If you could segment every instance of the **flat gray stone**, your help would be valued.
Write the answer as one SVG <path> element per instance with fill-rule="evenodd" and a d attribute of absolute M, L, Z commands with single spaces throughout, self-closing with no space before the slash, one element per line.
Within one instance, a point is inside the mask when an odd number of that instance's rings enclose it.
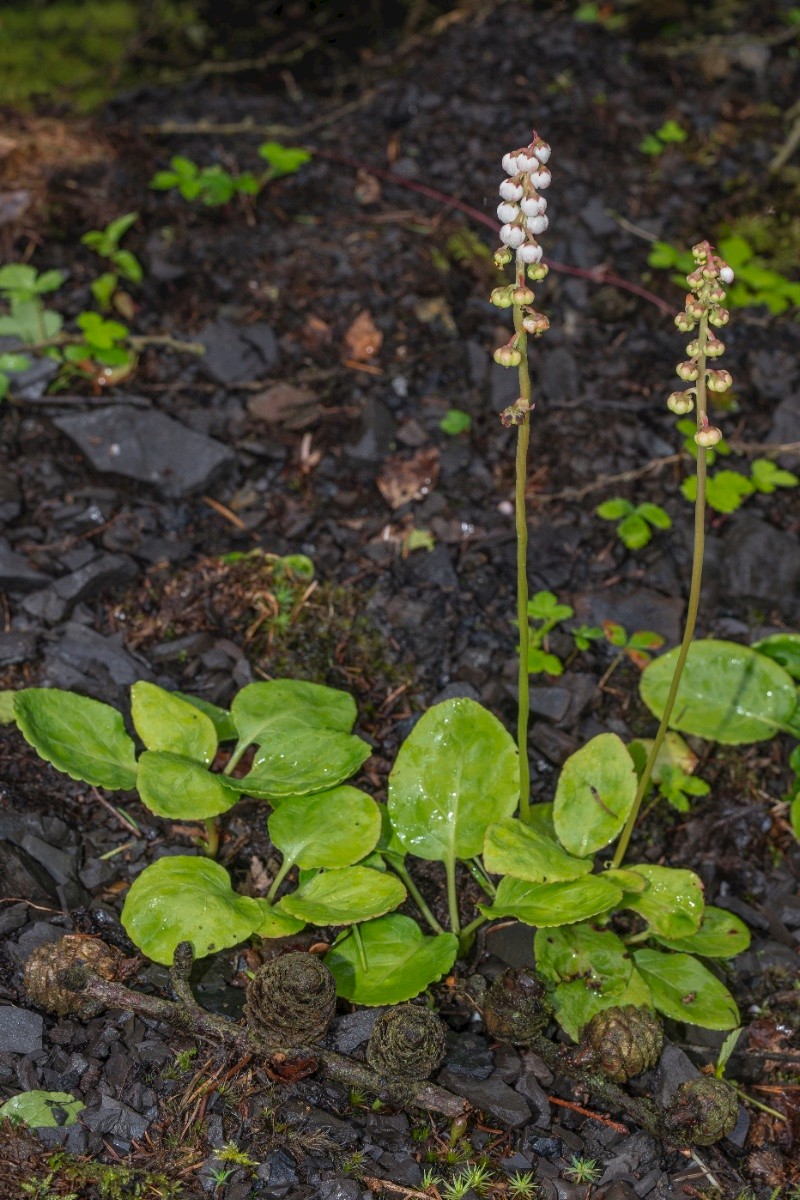
<path fill-rule="evenodd" d="M 25 1055 L 41 1051 L 44 1020 L 40 1014 L 13 1006 L 5 1005 L 0 1008 L 0 1053 L 12 1053 Z"/>
<path fill-rule="evenodd" d="M 280 349 L 275 335 L 269 326 L 263 323 L 246 326 L 238 326 L 222 318 L 207 325 L 200 333 L 199 339 L 205 347 L 205 353 L 201 361 L 202 370 L 215 382 L 225 385 L 258 378 L 277 364 Z"/>
<path fill-rule="evenodd" d="M 32 657 L 35 652 L 37 641 L 37 635 L 33 632 L 13 632 L 0 634 L 0 666 L 6 666 L 24 662 Z"/>
<path fill-rule="evenodd" d="M 792 623 L 800 619 L 800 543 L 795 533 L 784 532 L 753 515 L 744 514 L 735 518 L 724 536 L 720 575 L 723 593 L 735 596 L 739 599 L 758 601 L 779 609 Z"/>
<path fill-rule="evenodd" d="M 146 1117 L 107 1095 L 103 1095 L 99 1108 L 85 1109 L 81 1115 L 81 1123 L 92 1131 L 131 1141 L 141 1139 L 150 1123 Z"/>
<path fill-rule="evenodd" d="M 612 620 L 622 625 L 629 634 L 641 630 L 655 631 L 665 637 L 668 646 L 678 643 L 681 637 L 684 603 L 681 599 L 665 596 L 650 589 L 638 588 L 627 590 L 613 588 L 591 593 L 582 593 L 575 598 L 574 606 L 576 617 L 581 621 L 591 625 L 601 625 L 604 620 Z"/>
<path fill-rule="evenodd" d="M 139 572 L 135 561 L 126 554 L 101 554 L 88 563 L 57 580 L 53 587 L 57 596 L 71 608 L 80 602 L 98 595 L 107 589 L 129 582 L 136 578 Z"/>
<path fill-rule="evenodd" d="M 23 591 L 28 591 L 42 587 L 49 582 L 49 578 L 30 564 L 26 558 L 12 549 L 6 539 L 0 539 L 0 590 Z"/>
<path fill-rule="evenodd" d="M 195 432 L 169 417 L 152 409 L 122 403 L 81 414 L 61 416 L 54 419 L 54 424 L 78 445 L 96 470 L 120 475 L 158 487 L 167 497 L 181 497 L 205 488 L 217 473 L 235 461 L 234 452 L 218 441 Z"/>
<path fill-rule="evenodd" d="M 512 1088 L 496 1076 L 481 1080 L 470 1078 L 445 1068 L 439 1074 L 437 1083 L 458 1095 L 464 1096 L 477 1109 L 489 1115 L 506 1127 L 515 1128 L 531 1121 L 531 1108 L 525 1099 Z"/>

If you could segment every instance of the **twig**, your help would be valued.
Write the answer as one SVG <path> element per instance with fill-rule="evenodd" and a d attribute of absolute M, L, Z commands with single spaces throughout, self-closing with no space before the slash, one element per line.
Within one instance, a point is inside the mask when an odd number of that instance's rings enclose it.
<path fill-rule="evenodd" d="M 627 1134 L 631 1131 L 624 1124 L 615 1121 L 606 1116 L 593 1111 L 570 1101 L 552 1095 L 547 1097 L 550 1103 L 566 1108 L 580 1115 L 587 1117 L 615 1130 L 620 1133 Z"/>

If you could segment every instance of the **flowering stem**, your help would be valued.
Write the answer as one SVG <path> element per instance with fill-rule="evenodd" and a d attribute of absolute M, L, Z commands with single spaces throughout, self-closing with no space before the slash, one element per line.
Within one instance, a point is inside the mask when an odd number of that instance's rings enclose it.
<path fill-rule="evenodd" d="M 528 661 L 529 639 L 528 606 L 527 549 L 528 538 L 526 504 L 527 460 L 530 436 L 530 410 L 518 426 L 516 461 L 515 514 L 517 545 L 517 614 L 519 633 L 518 704 L 517 739 L 519 754 L 520 786 L 520 817 L 527 824 L 530 819 L 530 769 L 528 753 L 528 728 L 530 707 Z M 517 347 L 522 357 L 519 366 L 520 397 L 530 405 L 531 385 L 527 353 L 527 336 L 522 325 L 522 309 L 517 303 L 513 305 L 513 313 Z"/>
<path fill-rule="evenodd" d="M 655 764 L 666 736 L 695 629 L 700 599 L 705 540 L 706 478 L 706 448 L 698 443 L 697 452 L 697 484 L 696 488 L 692 572 L 684 633 L 664 711 L 638 787 L 632 808 L 616 848 L 612 864 L 615 869 L 622 863 L 644 798 L 649 788 Z M 704 314 L 699 320 L 697 361 L 699 370 L 696 389 L 697 426 L 699 431 L 707 425 L 706 368 L 706 346 L 708 335 L 708 317 Z"/>

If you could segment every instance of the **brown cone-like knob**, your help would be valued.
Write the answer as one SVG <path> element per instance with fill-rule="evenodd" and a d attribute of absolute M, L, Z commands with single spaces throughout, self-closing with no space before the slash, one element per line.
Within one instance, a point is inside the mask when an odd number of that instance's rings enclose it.
<path fill-rule="evenodd" d="M 509 968 L 494 980 L 487 992 L 484 1008 L 484 1017 L 488 1033 L 494 1040 L 524 1045 L 541 1033 L 549 1021 L 552 1010 L 543 984 L 533 970 L 523 968 Z"/>
<path fill-rule="evenodd" d="M 276 1046 L 300 1047 L 318 1041 L 325 1033 L 334 1015 L 336 1000 L 336 986 L 332 974 L 318 956 L 304 952 L 290 952 L 261 966 L 247 987 L 245 1009 L 246 1021 L 263 1037 Z"/>
<path fill-rule="evenodd" d="M 573 1061 L 578 1065 L 600 1070 L 616 1083 L 622 1084 L 657 1064 L 663 1048 L 663 1030 L 660 1020 L 651 1010 L 633 1005 L 607 1008 L 596 1014 L 581 1031 L 581 1043 Z"/>
<path fill-rule="evenodd" d="M 732 1132 L 737 1122 L 739 1105 L 735 1091 L 728 1083 L 713 1076 L 699 1076 L 680 1085 L 664 1116 L 664 1128 L 669 1139 L 678 1145 L 690 1145 L 705 1146 L 713 1144 Z"/>
<path fill-rule="evenodd" d="M 366 1049 L 366 1061 L 375 1072 L 390 1079 L 421 1080 L 428 1078 L 441 1064 L 445 1054 L 445 1036 L 443 1023 L 438 1016 L 427 1008 L 406 1004 L 388 1010 L 379 1017 L 375 1024 Z"/>
<path fill-rule="evenodd" d="M 82 966 L 109 982 L 120 977 L 123 957 L 119 950 L 108 946 L 100 939 L 82 934 L 68 934 L 55 943 L 48 943 L 33 951 L 25 963 L 23 975 L 23 984 L 29 998 L 40 1008 L 60 1016 L 73 1015 L 88 1020 L 102 1012 L 104 1007 L 101 1001 L 67 989 L 58 983 L 59 973 L 75 966 Z"/>

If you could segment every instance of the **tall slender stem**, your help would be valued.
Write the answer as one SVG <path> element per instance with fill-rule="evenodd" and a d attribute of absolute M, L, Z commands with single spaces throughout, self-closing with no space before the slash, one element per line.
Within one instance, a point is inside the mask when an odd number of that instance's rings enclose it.
<path fill-rule="evenodd" d="M 530 768 L 528 752 L 528 731 L 530 707 L 528 661 L 529 638 L 528 605 L 527 552 L 528 537 L 526 503 L 527 461 L 530 437 L 530 411 L 527 411 L 518 427 L 515 490 L 515 516 L 517 547 L 517 614 L 519 633 L 518 700 L 517 742 L 519 751 L 520 793 L 519 811 L 522 820 L 527 824 L 530 819 Z M 519 368 L 520 397 L 530 406 L 531 396 L 531 385 L 527 354 L 527 336 L 522 325 L 522 308 L 515 303 L 513 313 L 517 348 L 522 356 Z"/>
<path fill-rule="evenodd" d="M 649 788 L 655 764 L 667 733 L 696 625 L 701 590 L 705 540 L 706 480 L 707 473 L 706 448 L 698 444 L 697 453 L 697 485 L 696 489 L 692 570 L 684 633 L 664 711 L 639 784 L 632 808 L 616 848 L 612 864 L 616 868 L 622 863 L 644 798 Z M 700 320 L 698 330 L 698 360 L 699 373 L 696 392 L 697 418 L 698 430 L 706 423 L 706 358 L 705 349 L 708 333 L 708 318 L 705 314 Z"/>

